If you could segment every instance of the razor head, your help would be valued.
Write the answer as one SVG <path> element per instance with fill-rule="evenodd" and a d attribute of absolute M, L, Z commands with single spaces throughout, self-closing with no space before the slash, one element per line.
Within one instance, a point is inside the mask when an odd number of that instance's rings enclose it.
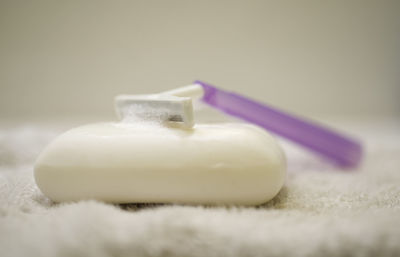
<path fill-rule="evenodd" d="M 124 122 L 152 121 L 184 128 L 192 128 L 194 125 L 193 109 L 192 100 L 190 97 L 181 97 L 165 94 L 156 94 L 154 95 L 120 95 L 115 97 L 115 107 L 118 117 Z"/>

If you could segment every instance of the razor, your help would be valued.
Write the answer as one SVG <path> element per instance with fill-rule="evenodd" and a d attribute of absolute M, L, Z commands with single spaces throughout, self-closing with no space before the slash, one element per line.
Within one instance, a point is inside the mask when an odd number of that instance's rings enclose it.
<path fill-rule="evenodd" d="M 223 90 L 202 81 L 195 81 L 192 85 L 153 95 L 120 95 L 115 98 L 115 103 L 117 114 L 122 120 L 129 121 L 132 117 L 141 119 L 154 120 L 172 125 L 177 125 L 188 130 L 194 126 L 194 121 L 192 99 L 200 97 L 203 102 L 228 114 L 250 122 L 276 134 L 292 141 L 330 160 L 342 167 L 355 167 L 360 163 L 362 156 L 362 145 L 355 140 L 349 137 L 317 123 L 300 118 L 288 113 L 236 93 Z"/>

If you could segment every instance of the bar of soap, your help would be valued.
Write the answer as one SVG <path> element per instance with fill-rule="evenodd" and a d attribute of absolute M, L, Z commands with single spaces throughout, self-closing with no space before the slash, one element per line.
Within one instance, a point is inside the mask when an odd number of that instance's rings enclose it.
<path fill-rule="evenodd" d="M 154 124 L 101 123 L 88 125 L 73 129 L 59 136 L 41 153 L 35 165 L 34 175 L 37 185 L 46 196 L 57 202 L 91 199 L 114 203 L 170 203 L 256 205 L 266 202 L 274 197 L 280 190 L 285 180 L 286 167 L 284 154 L 274 138 L 263 130 L 250 124 L 232 123 L 210 124 L 197 124 L 190 130 L 165 127 Z"/>

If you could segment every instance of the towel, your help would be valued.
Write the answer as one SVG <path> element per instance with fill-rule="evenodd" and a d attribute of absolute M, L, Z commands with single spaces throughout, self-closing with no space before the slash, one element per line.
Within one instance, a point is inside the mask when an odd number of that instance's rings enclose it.
<path fill-rule="evenodd" d="M 115 205 L 94 201 L 83 201 L 72 203 L 54 203 L 44 196 L 36 186 L 33 177 L 33 163 L 42 149 L 65 128 L 44 124 L 20 124 L 0 127 L 0 253 L 1 257 L 12 256 L 180 256 L 378 256 L 400 256 L 400 121 L 393 119 L 332 122 L 333 127 L 352 133 L 363 142 L 365 150 L 364 160 L 360 167 L 348 170 L 342 170 L 312 154 L 280 138 L 288 159 L 288 173 L 285 185 L 278 195 L 270 202 L 255 207 L 227 206 L 195 206 L 164 204 L 135 204 Z"/>

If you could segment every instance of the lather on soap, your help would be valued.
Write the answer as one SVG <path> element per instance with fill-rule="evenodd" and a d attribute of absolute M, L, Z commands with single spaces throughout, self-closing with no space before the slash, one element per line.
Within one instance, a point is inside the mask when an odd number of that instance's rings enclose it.
<path fill-rule="evenodd" d="M 92 199 L 115 203 L 177 203 L 200 204 L 229 204 L 252 205 L 263 203 L 273 198 L 280 191 L 285 179 L 285 157 L 276 140 L 265 131 L 253 125 L 247 124 L 194 124 L 192 104 L 192 98 L 201 97 L 204 92 L 201 86 L 194 85 L 156 95 L 123 95 L 116 97 L 116 111 L 122 121 L 118 123 L 106 123 L 87 125 L 73 129 L 56 138 L 40 155 L 35 166 L 35 179 L 42 192 L 51 199 L 58 202 Z"/>

